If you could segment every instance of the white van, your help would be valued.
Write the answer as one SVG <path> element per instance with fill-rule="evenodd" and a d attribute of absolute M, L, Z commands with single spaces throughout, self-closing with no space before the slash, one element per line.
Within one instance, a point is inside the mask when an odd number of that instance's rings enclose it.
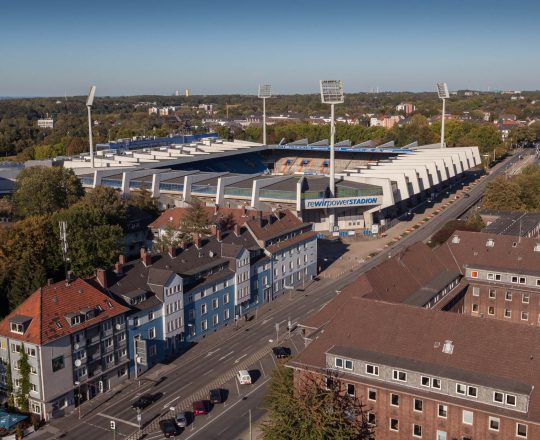
<path fill-rule="evenodd" d="M 250 384 L 252 383 L 252 380 L 250 375 L 248 371 L 246 370 L 240 370 L 237 375 L 238 380 L 241 385 Z"/>

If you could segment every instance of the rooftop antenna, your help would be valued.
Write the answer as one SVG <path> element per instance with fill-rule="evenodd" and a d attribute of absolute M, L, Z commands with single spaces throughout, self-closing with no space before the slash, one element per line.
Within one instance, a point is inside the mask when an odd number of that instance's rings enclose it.
<path fill-rule="evenodd" d="M 69 283 L 68 270 L 68 260 L 69 262 L 68 253 L 67 228 L 67 221 L 59 221 L 60 238 L 62 257 L 65 271 L 66 283 Z"/>

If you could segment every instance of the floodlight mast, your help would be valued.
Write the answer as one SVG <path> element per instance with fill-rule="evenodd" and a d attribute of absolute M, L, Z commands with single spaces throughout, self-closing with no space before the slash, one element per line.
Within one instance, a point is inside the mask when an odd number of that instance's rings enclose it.
<path fill-rule="evenodd" d="M 334 117 L 335 113 L 334 108 L 335 104 L 339 104 L 344 102 L 343 84 L 341 80 L 320 80 L 321 101 L 322 103 L 331 105 L 331 122 L 330 145 L 330 180 L 329 184 L 330 190 L 330 197 L 336 197 L 335 184 L 335 149 L 334 145 L 335 141 L 335 124 Z M 335 216 L 332 210 L 329 216 L 330 228 L 332 230 L 335 224 Z"/>
<path fill-rule="evenodd" d="M 437 83 L 438 95 L 440 99 L 442 99 L 443 106 L 442 108 L 441 131 L 441 135 L 440 148 L 445 148 L 444 138 L 445 134 L 445 102 L 449 97 L 449 93 L 447 83 Z"/>
<path fill-rule="evenodd" d="M 96 86 L 92 85 L 90 89 L 86 103 L 88 114 L 88 119 L 89 141 L 89 149 L 91 161 L 91 167 L 94 168 L 94 162 L 93 145 L 92 130 L 91 109 L 94 99 L 96 90 Z"/>
<path fill-rule="evenodd" d="M 263 101 L 263 144 L 265 145 L 267 144 L 266 121 L 266 104 L 265 106 L 266 99 L 271 97 L 271 85 L 267 84 L 263 85 L 259 85 L 258 97 L 262 99 Z"/>

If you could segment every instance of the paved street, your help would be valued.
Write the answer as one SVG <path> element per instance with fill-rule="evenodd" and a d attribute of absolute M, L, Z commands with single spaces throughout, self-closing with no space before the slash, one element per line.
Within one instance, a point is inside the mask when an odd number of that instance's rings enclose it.
<path fill-rule="evenodd" d="M 322 279 L 308 287 L 305 292 L 292 292 L 261 308 L 250 322 L 241 322 L 238 329 L 230 326 L 209 336 L 185 354 L 169 365 L 160 365 L 151 370 L 138 381 L 133 380 L 118 390 L 114 390 L 82 406 L 82 420 L 78 420 L 78 412 L 54 421 L 41 438 L 92 439 L 114 438 L 110 428 L 110 420 L 116 421 L 116 438 L 124 438 L 138 431 L 137 413 L 131 407 L 131 402 L 144 393 L 161 394 L 160 398 L 142 412 L 142 424 L 147 425 L 157 417 L 170 413 L 169 408 L 189 399 L 223 377 L 222 387 L 229 390 L 229 397 L 225 405 L 218 405 L 206 416 L 200 416 L 178 439 L 233 439 L 246 438 L 248 423 L 248 410 L 252 408 L 252 419 L 255 423 L 262 416 L 261 401 L 275 363 L 272 355 L 262 355 L 260 359 L 248 368 L 259 375 L 254 384 L 245 389 L 239 389 L 235 380 L 229 380 L 230 372 L 236 370 L 254 354 L 270 348 L 277 337 L 283 337 L 289 319 L 293 322 L 299 321 L 315 312 L 335 296 L 336 292 L 352 281 L 361 273 L 371 268 L 383 260 L 417 241 L 426 240 L 448 220 L 458 217 L 480 199 L 488 181 L 503 172 L 506 166 L 519 160 L 517 153 L 494 170 L 471 189 L 469 198 L 462 197 L 420 228 L 385 250 L 356 270 L 350 271 L 337 279 Z M 303 342 L 296 334 L 290 343 L 286 343 L 294 353 L 301 349 Z M 161 434 L 154 427 L 144 438 L 149 439 L 162 438 Z M 40 433 L 36 433 L 34 438 L 40 438 Z M 276 323 L 280 327 L 276 335 Z"/>

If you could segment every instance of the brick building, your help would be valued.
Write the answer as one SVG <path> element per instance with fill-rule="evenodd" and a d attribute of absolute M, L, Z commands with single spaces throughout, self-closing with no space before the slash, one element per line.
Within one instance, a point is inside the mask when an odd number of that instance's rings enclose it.
<path fill-rule="evenodd" d="M 537 372 L 540 365 L 540 332 L 533 327 L 493 320 L 479 319 L 461 314 L 430 310 L 425 308 L 370 300 L 350 291 L 343 293 L 304 323 L 309 344 L 303 352 L 288 364 L 298 376 L 308 370 L 323 375 L 329 370 L 337 373 L 343 384 L 344 391 L 357 396 L 366 406 L 369 422 L 374 423 L 376 440 L 418 438 L 444 440 L 459 439 L 540 439 L 540 376 Z"/>

